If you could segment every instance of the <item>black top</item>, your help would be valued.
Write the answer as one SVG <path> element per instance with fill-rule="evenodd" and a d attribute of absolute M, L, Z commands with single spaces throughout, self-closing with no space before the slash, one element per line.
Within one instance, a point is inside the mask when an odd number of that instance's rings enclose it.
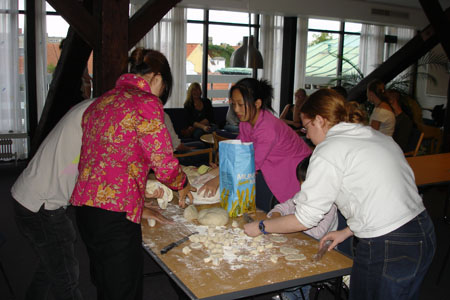
<path fill-rule="evenodd" d="M 210 124 L 214 124 L 215 122 L 213 109 L 211 101 L 207 98 L 202 98 L 203 105 L 203 109 L 200 111 L 196 110 L 192 102 L 192 105 L 185 105 L 185 109 L 187 114 L 187 121 L 189 125 L 193 125 L 194 122 L 199 122 L 206 118 L 209 122 Z"/>
<path fill-rule="evenodd" d="M 414 145 L 410 145 L 411 143 L 410 142 L 413 129 L 413 123 L 411 119 L 403 112 L 396 116 L 396 120 L 395 129 L 393 134 L 393 138 L 401 148 L 403 152 L 407 152 L 410 150 L 411 146 L 415 149 L 415 145 L 413 141 Z"/>

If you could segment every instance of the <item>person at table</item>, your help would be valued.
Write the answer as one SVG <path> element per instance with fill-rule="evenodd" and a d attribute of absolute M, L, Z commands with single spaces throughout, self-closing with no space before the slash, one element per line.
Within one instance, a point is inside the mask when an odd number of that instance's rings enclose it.
<path fill-rule="evenodd" d="M 231 133 L 239 133 L 239 123 L 240 123 L 239 119 L 236 115 L 231 105 L 229 105 L 226 116 L 226 123 L 224 127 L 224 130 Z"/>
<path fill-rule="evenodd" d="M 325 234 L 338 228 L 338 221 L 337 208 L 335 204 L 333 204 L 329 212 L 325 214 L 323 219 L 314 227 L 303 232 L 309 235 L 316 239 L 321 239 Z M 294 197 L 283 203 L 276 205 L 267 215 L 268 218 L 274 218 L 287 215 L 295 214 L 295 199 L 299 192 Z M 309 296 L 311 285 L 305 285 L 292 288 L 285 290 L 281 293 L 282 299 L 296 300 L 298 299 L 309 300 Z M 308 156 L 298 164 L 296 171 L 297 179 L 301 186 L 306 179 L 306 175 L 310 160 L 310 156 Z"/>
<path fill-rule="evenodd" d="M 149 218 L 147 210 L 143 210 L 146 180 L 150 169 L 154 171 L 157 179 L 171 188 L 179 191 L 180 205 L 184 206 L 186 195 L 192 200 L 191 187 L 176 158 L 174 158 L 169 134 L 164 124 L 164 115 L 163 106 L 171 92 L 172 84 L 172 76 L 167 59 L 158 51 L 136 47 L 129 58 L 130 72 L 119 77 L 114 88 L 99 97 L 88 107 L 83 116 L 82 123 L 83 133 L 80 160 L 78 168 L 79 174 L 70 202 L 76 207 L 76 218 L 81 237 L 86 245 L 90 260 L 92 278 L 97 290 L 98 299 L 142 299 L 142 269 L 143 263 L 142 248 L 141 219 Z"/>
<path fill-rule="evenodd" d="M 395 127 L 394 132 L 392 136 L 394 140 L 401 148 L 403 152 L 407 152 L 410 150 L 409 144 L 410 138 L 412 135 L 414 125 L 412 120 L 404 111 L 400 102 L 400 93 L 395 90 L 387 90 L 386 95 L 388 98 L 391 106 L 395 115 Z"/>
<path fill-rule="evenodd" d="M 305 90 L 301 88 L 298 88 L 294 95 L 295 96 L 295 100 L 294 104 L 287 104 L 283 110 L 280 116 L 281 121 L 282 120 L 288 125 L 295 130 L 300 129 L 301 127 L 300 111 L 301 107 L 307 99 L 307 95 Z"/>
<path fill-rule="evenodd" d="M 194 141 L 183 143 L 178 136 L 174 129 L 173 124 L 170 117 L 167 113 L 164 113 L 164 121 L 171 138 L 171 140 L 175 155 L 176 154 L 180 154 L 185 153 L 194 152 L 199 149 L 205 149 L 205 144 L 200 141 Z M 201 154 L 197 155 L 183 157 L 178 157 L 180 164 L 187 166 L 196 166 L 198 167 L 204 164 L 207 165 L 209 164 L 209 159 L 208 154 Z"/>
<path fill-rule="evenodd" d="M 187 114 L 187 119 L 189 126 L 187 132 L 189 132 L 194 139 L 199 140 L 202 135 L 214 131 L 216 127 L 215 122 L 213 109 L 211 101 L 207 98 L 202 98 L 202 90 L 200 84 L 197 82 L 192 82 L 188 89 L 187 96 L 184 104 L 184 108 Z"/>
<path fill-rule="evenodd" d="M 393 110 L 385 93 L 385 87 L 384 83 L 377 79 L 375 79 L 368 84 L 367 89 L 367 95 L 368 101 L 372 103 L 375 106 L 370 117 L 369 122 L 370 126 L 375 129 L 378 130 L 386 135 L 391 136 L 393 135 L 395 128 L 395 116 Z"/>
<path fill-rule="evenodd" d="M 296 168 L 299 162 L 311 154 L 311 150 L 301 138 L 284 122 L 273 115 L 271 104 L 273 97 L 273 89 L 267 80 L 259 80 L 251 78 L 245 78 L 240 80 L 230 89 L 229 96 L 231 104 L 240 121 L 238 139 L 244 142 L 252 142 L 254 147 L 255 161 L 255 171 L 260 170 L 269 188 L 278 201 L 282 203 L 293 197 L 300 189 L 300 185 L 296 177 Z M 219 175 L 200 188 L 198 192 L 214 195 L 219 185 Z"/>
<path fill-rule="evenodd" d="M 301 117 L 307 131 L 307 136 L 316 146 L 311 158 L 306 178 L 299 195 L 295 198 L 296 214 L 247 224 L 243 227 L 248 236 L 255 236 L 265 233 L 283 233 L 303 231 L 316 226 L 335 203 L 347 221 L 348 227 L 342 230 L 328 233 L 319 241 L 322 248 L 328 240 L 332 241 L 328 248 L 330 250 L 353 234 L 358 241 L 351 276 L 349 299 L 418 299 L 420 286 L 434 256 L 436 240 L 433 224 L 424 206 L 416 186 L 413 173 L 400 148 L 391 138 L 368 126 L 362 125 L 364 114 L 353 102 L 348 103 L 337 93 L 329 89 L 323 89 L 312 94 L 302 108 Z"/>

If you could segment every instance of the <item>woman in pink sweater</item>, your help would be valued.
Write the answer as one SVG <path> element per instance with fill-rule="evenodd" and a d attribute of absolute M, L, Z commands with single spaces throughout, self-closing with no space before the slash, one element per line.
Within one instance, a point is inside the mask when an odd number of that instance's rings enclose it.
<path fill-rule="evenodd" d="M 272 114 L 273 110 L 271 106 L 271 102 L 273 97 L 273 89 L 267 80 L 259 80 L 251 78 L 244 78 L 237 82 L 230 90 L 230 103 L 240 121 L 239 128 L 239 134 L 237 138 L 244 142 L 252 142 L 254 147 L 255 157 L 255 169 L 261 171 L 269 188 L 278 201 L 282 203 L 293 197 L 300 189 L 300 185 L 296 178 L 296 166 L 306 157 L 311 154 L 311 150 L 298 134 L 293 131 L 286 123 L 276 117 Z M 204 189 L 208 193 L 215 192 L 220 184 L 218 178 L 199 189 L 200 194 Z"/>

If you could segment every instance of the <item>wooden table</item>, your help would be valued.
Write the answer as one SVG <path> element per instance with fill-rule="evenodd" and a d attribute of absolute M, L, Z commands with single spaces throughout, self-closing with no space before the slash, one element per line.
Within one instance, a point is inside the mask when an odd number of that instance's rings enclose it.
<path fill-rule="evenodd" d="M 406 158 L 412 169 L 414 173 L 416 185 L 419 187 L 422 187 L 430 185 L 443 184 L 449 184 L 449 190 L 445 201 L 444 208 L 444 219 L 448 222 L 449 219 L 447 215 L 448 207 L 450 199 L 450 153 L 444 153 L 442 154 L 426 155 L 422 156 L 410 157 Z"/>
<path fill-rule="evenodd" d="M 312 255 L 316 253 L 318 248 L 318 241 L 302 233 L 287 234 L 288 242 L 276 243 L 269 240 L 271 235 L 263 236 L 264 243 L 273 243 L 273 248 L 267 249 L 255 255 L 250 255 L 249 250 L 252 238 L 245 236 L 238 237 L 247 240 L 247 244 L 243 245 L 234 240 L 232 247 L 237 251 L 235 255 L 224 254 L 224 258 L 218 266 L 203 261 L 208 255 L 205 248 L 194 250 L 188 255 L 183 254 L 182 250 L 184 246 L 190 245 L 190 240 L 162 255 L 159 253 L 162 248 L 194 231 L 205 232 L 206 228 L 185 220 L 182 215 L 183 210 L 174 205 L 170 204 L 167 210 L 162 213 L 177 222 L 175 224 L 165 225 L 158 224 L 154 227 L 149 227 L 146 221 L 142 222 L 143 241 L 145 250 L 191 299 L 235 299 L 280 290 L 291 287 L 325 280 L 350 274 L 353 262 L 350 258 L 334 250 L 328 253 L 318 262 L 312 262 Z M 280 252 L 280 246 L 287 246 L 299 249 L 306 256 L 305 260 L 288 262 Z M 238 230 L 231 228 L 232 219 L 222 230 L 226 232 L 234 232 Z M 263 219 L 265 215 L 262 211 L 252 216 L 255 220 Z M 277 263 L 270 262 L 271 255 L 279 256 Z M 241 217 L 235 219 L 242 229 L 244 221 Z"/>

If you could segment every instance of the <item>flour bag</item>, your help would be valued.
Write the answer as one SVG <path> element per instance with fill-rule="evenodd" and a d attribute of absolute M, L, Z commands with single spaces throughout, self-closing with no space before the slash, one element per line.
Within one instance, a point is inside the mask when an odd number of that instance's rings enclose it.
<path fill-rule="evenodd" d="M 256 212 L 255 195 L 255 174 L 254 151 L 253 143 L 243 143 L 239 140 L 227 140 L 219 142 L 220 195 L 221 206 L 228 211 L 230 217 L 236 217 L 241 215 L 246 212 Z"/>

